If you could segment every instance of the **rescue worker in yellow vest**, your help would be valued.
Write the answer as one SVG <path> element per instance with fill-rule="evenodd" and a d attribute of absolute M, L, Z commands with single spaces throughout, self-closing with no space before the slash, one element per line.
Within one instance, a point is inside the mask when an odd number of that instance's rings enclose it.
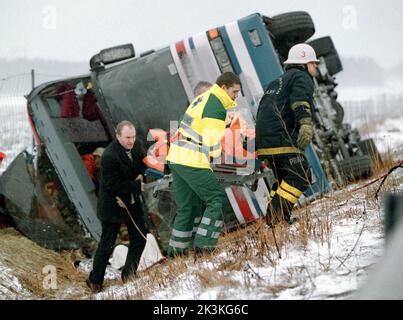
<path fill-rule="evenodd" d="M 212 88 L 195 98 L 186 111 L 180 124 L 178 139 L 171 144 L 167 159 L 173 177 L 172 188 L 177 210 L 167 253 L 170 257 L 187 252 L 191 246 L 194 221 L 196 212 L 191 209 L 201 201 L 205 204 L 205 209 L 193 241 L 195 252 L 212 252 L 215 248 L 223 226 L 223 202 L 226 197 L 225 191 L 216 178 L 211 168 L 211 163 L 221 163 L 221 141 L 225 131 L 225 122 L 227 111 L 237 106 L 235 101 L 241 89 L 241 83 L 239 77 L 231 72 L 227 72 L 220 75 Z"/>
<path fill-rule="evenodd" d="M 315 76 L 318 62 L 314 49 L 306 44 L 298 44 L 289 49 L 288 60 L 284 62 L 286 66 L 286 72 L 278 78 L 269 84 L 259 104 L 256 123 L 256 148 L 259 159 L 267 164 L 273 171 L 277 179 L 278 183 L 273 186 L 269 198 L 270 202 L 267 211 L 268 224 L 272 225 L 284 220 L 290 224 L 296 220 L 291 218 L 291 210 L 308 187 L 311 179 L 309 167 L 304 152 L 311 141 L 313 136 L 313 127 L 312 118 L 314 85 L 312 77 Z"/>

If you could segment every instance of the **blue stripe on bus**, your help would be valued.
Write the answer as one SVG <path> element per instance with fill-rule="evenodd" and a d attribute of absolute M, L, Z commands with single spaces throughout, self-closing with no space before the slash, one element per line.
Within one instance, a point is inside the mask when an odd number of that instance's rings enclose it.
<path fill-rule="evenodd" d="M 189 45 L 190 49 L 193 49 L 191 50 L 195 49 L 195 47 L 194 42 L 192 37 L 191 37 L 187 40 L 189 41 Z"/>
<path fill-rule="evenodd" d="M 232 63 L 233 69 L 234 67 L 234 72 L 238 75 L 240 75 L 242 71 L 231 42 L 229 38 L 228 34 L 224 26 L 220 27 L 219 26 L 219 30 L 225 46 L 227 50 L 227 52 Z"/>
<path fill-rule="evenodd" d="M 327 179 L 324 171 L 322 167 L 319 159 L 311 143 L 306 150 L 305 155 L 314 174 L 316 178 L 316 182 L 310 185 L 310 186 L 304 193 L 306 197 L 308 197 L 316 193 L 325 193 L 330 190 L 330 185 Z"/>
<path fill-rule="evenodd" d="M 237 21 L 243 38 L 263 89 L 267 87 L 270 82 L 274 80 L 283 73 L 283 70 L 267 30 L 261 17 L 259 14 L 253 14 Z M 255 47 L 252 42 L 249 35 L 249 31 L 252 31 L 256 29 L 261 39 L 262 45 Z"/>
<path fill-rule="evenodd" d="M 258 215 L 261 216 L 265 215 L 264 214 L 262 211 L 258 201 L 257 200 L 257 199 L 254 193 L 248 188 L 247 189 L 250 195 L 254 206 L 256 210 Z"/>

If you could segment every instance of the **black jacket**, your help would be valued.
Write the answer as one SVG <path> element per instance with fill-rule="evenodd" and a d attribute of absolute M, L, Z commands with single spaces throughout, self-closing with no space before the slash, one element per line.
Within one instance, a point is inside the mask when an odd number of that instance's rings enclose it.
<path fill-rule="evenodd" d="M 259 104 L 256 125 L 256 148 L 259 156 L 263 153 L 258 151 L 264 149 L 266 150 L 274 148 L 279 152 L 272 154 L 291 153 L 284 149 L 287 152 L 281 152 L 282 147 L 296 147 L 299 129 L 300 128 L 299 121 L 304 118 L 312 118 L 314 85 L 311 77 L 305 69 L 293 67 L 286 71 L 283 75 L 270 83 L 266 91 Z M 301 152 L 297 148 L 295 152 Z"/>
<path fill-rule="evenodd" d="M 98 218 L 102 221 L 118 223 L 128 223 L 130 219 L 125 209 L 118 206 L 116 199 L 117 196 L 121 198 L 132 214 L 143 214 L 140 203 L 139 197 L 141 190 L 141 182 L 134 179 L 140 174 L 144 174 L 145 168 L 143 161 L 145 152 L 137 140 L 131 152 L 133 161 L 130 160 L 124 149 L 116 139 L 105 149 L 101 158 L 100 171 L 100 186 L 97 211 Z M 136 201 L 131 206 L 131 194 L 133 194 Z"/>

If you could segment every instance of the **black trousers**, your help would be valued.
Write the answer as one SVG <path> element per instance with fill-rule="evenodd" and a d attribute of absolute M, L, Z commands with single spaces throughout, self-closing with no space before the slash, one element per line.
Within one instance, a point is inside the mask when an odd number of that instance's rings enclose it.
<path fill-rule="evenodd" d="M 93 265 L 93 269 L 90 274 L 90 281 L 94 283 L 101 284 L 103 283 L 106 268 L 110 257 L 113 252 L 121 224 L 102 221 L 102 231 L 101 238 L 94 257 Z M 130 242 L 129 245 L 128 252 L 125 264 L 122 270 L 122 279 L 124 280 L 128 277 L 135 274 L 143 251 L 146 243 L 146 241 L 133 224 L 134 223 L 130 220 L 126 223 Z M 136 224 L 145 237 L 147 234 L 147 229 L 144 220 L 143 214 L 139 215 L 131 214 Z"/>
<path fill-rule="evenodd" d="M 269 198 L 270 200 L 267 210 L 267 218 L 270 223 L 276 223 L 282 220 L 289 222 L 291 221 L 291 210 L 300 197 L 308 187 L 311 182 L 311 172 L 306 157 L 302 154 L 289 154 L 285 155 L 276 155 L 259 157 L 260 160 L 265 162 L 273 171 L 277 181 L 272 187 Z"/>

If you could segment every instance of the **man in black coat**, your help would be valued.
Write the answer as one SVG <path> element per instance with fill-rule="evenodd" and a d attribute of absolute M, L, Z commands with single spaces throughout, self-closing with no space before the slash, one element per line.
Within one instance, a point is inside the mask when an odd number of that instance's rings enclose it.
<path fill-rule="evenodd" d="M 286 72 L 278 78 L 269 84 L 260 102 L 257 115 L 256 128 L 256 149 L 260 160 L 265 162 L 273 171 L 279 183 L 273 186 L 269 198 L 270 202 L 267 211 L 268 222 L 271 225 L 283 220 L 289 223 L 294 222 L 291 218 L 291 210 L 308 187 L 311 179 L 310 171 L 304 151 L 312 140 L 313 134 L 313 126 L 312 119 L 314 83 L 312 78 L 316 73 L 318 59 L 313 48 L 306 44 L 297 44 L 290 49 L 287 61 L 283 62 L 286 66 Z"/>
<path fill-rule="evenodd" d="M 93 264 L 93 269 L 86 282 L 93 292 L 98 292 L 102 290 L 102 285 L 108 261 L 113 251 L 121 223 L 126 224 L 130 242 L 126 262 L 122 270 L 122 279 L 124 283 L 130 276 L 135 275 L 146 241 L 147 230 L 144 219 L 144 215 L 140 201 L 140 196 L 142 189 L 145 167 L 143 160 L 145 153 L 138 142 L 136 144 L 136 131 L 134 125 L 128 121 L 122 121 L 117 126 L 116 140 L 111 143 L 105 150 L 101 158 L 100 173 L 100 185 L 97 214 L 102 224 L 102 235 L 95 254 Z M 117 203 L 117 196 L 121 199 L 128 210 Z"/>

